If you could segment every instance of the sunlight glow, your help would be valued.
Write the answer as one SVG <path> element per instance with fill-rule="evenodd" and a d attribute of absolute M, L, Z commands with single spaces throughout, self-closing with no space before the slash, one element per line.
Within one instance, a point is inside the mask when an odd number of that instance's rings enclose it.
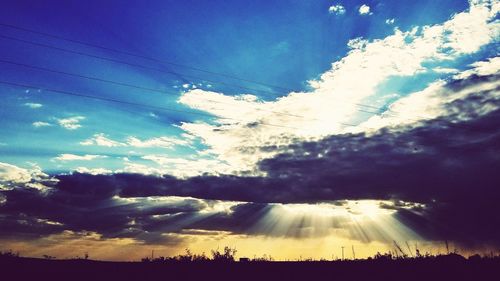
<path fill-rule="evenodd" d="M 365 242 L 377 241 L 390 243 L 394 240 L 404 241 L 421 239 L 418 235 L 394 217 L 396 210 L 389 208 L 394 206 L 394 202 L 388 201 L 366 200 L 346 200 L 329 203 L 311 204 L 274 204 L 270 210 L 251 229 L 258 233 L 265 233 L 269 236 L 304 238 L 319 237 L 331 237 L 332 239 L 347 238 Z"/>

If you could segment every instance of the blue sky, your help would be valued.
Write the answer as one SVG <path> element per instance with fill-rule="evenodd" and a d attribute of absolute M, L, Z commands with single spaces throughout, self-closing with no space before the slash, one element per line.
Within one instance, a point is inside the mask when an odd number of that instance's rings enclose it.
<path fill-rule="evenodd" d="M 103 259 L 123 259 L 118 252 L 105 250 L 123 244 L 134 254 L 154 244 L 173 255 L 187 247 L 206 252 L 219 241 L 234 243 L 247 255 L 263 254 L 263 244 L 282 259 L 307 255 L 330 258 L 329 248 L 340 242 L 360 246 L 360 256 L 368 256 L 397 241 L 419 241 L 433 248 L 435 241 L 450 240 L 467 246 L 500 246 L 500 222 L 484 222 L 465 210 L 480 207 L 482 217 L 498 212 L 492 200 L 498 200 L 498 117 L 500 113 L 499 74 L 500 5 L 493 0 L 393 1 L 48 1 L 11 1 L 0 9 L 0 194 L 0 239 L 27 248 L 33 256 L 48 242 L 78 241 L 66 249 L 90 249 Z M 70 252 L 57 247 L 47 252 L 65 256 Z M 301 253 L 293 246 L 298 239 L 304 239 Z M 86 243 L 90 236 L 102 242 Z"/>

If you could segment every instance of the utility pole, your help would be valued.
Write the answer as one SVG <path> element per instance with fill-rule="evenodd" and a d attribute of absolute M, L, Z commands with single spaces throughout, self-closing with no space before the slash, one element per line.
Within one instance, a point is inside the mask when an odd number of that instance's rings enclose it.
<path fill-rule="evenodd" d="M 344 246 L 341 246 L 342 252 L 342 260 L 344 260 Z"/>
<path fill-rule="evenodd" d="M 154 258 L 154 250 L 153 248 L 151 255 L 151 260 L 155 259 Z"/>
<path fill-rule="evenodd" d="M 355 257 L 355 255 L 354 246 L 352 244 L 352 248 L 353 260 L 357 259 Z"/>

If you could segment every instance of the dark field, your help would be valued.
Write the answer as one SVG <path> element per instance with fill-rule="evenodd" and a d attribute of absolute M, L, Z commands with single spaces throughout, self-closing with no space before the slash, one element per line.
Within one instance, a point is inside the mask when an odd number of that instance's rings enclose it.
<path fill-rule="evenodd" d="M 281 262 L 258 261 L 242 262 L 219 262 L 215 261 L 187 262 L 177 261 L 155 262 L 110 262 L 87 260 L 54 260 L 27 258 L 1 258 L 0 267 L 3 276 L 0 280 L 500 280 L 500 257 L 466 259 L 458 255 L 447 255 L 429 258 L 413 259 L 374 259 L 350 261 L 327 261 Z"/>

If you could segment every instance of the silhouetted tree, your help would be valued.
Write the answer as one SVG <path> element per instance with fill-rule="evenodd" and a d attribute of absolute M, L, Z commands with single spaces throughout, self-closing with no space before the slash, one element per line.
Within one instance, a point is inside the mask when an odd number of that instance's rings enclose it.
<path fill-rule="evenodd" d="M 232 262 L 234 261 L 234 257 L 237 251 L 236 249 L 233 249 L 227 246 L 225 246 L 223 252 L 221 252 L 217 249 L 218 250 L 212 250 L 212 259 L 213 261 Z"/>

